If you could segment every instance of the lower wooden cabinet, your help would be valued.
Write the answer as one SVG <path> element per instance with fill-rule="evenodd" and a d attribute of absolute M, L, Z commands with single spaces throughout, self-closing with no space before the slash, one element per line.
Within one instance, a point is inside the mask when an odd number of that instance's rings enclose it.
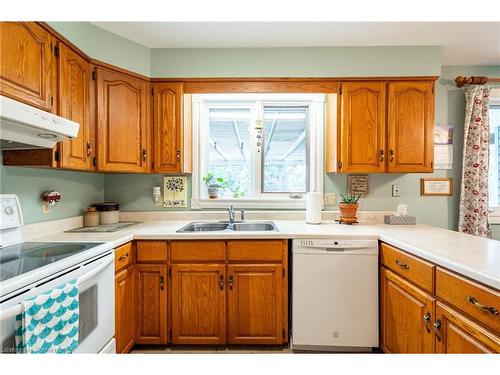
<path fill-rule="evenodd" d="M 172 304 L 172 343 L 177 344 L 223 344 L 226 340 L 226 311 L 225 264 L 173 264 L 172 269 L 172 294 L 171 298 Z"/>
<path fill-rule="evenodd" d="M 283 321 L 283 296 L 286 292 L 283 285 L 283 268 L 281 264 L 240 264 L 227 266 L 228 277 L 228 344 L 279 344 L 283 343 L 285 335 Z"/>
<path fill-rule="evenodd" d="M 434 316 L 434 298 L 429 294 L 420 289 L 415 286 L 384 267 L 381 267 L 381 291 L 380 295 L 381 299 L 381 349 L 387 353 L 434 353 L 434 335 L 432 331 L 432 327 Z"/>
<path fill-rule="evenodd" d="M 135 311 L 134 284 L 134 269 L 133 266 L 124 269 L 115 275 L 115 328 L 116 350 L 117 353 L 128 353 L 132 348 L 134 344 Z"/>
<path fill-rule="evenodd" d="M 167 265 L 137 264 L 135 267 L 136 274 L 137 308 L 136 333 L 135 342 L 143 344 L 167 344 Z"/>
<path fill-rule="evenodd" d="M 496 353 L 500 352 L 500 338 L 468 318 L 443 303 L 437 302 L 436 311 L 436 322 L 434 327 L 436 334 L 436 353 L 465 354 L 492 353 Z"/>

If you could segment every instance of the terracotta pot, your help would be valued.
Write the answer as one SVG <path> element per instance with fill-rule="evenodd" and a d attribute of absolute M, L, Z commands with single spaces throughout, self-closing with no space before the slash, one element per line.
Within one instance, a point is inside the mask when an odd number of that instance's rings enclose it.
<path fill-rule="evenodd" d="M 353 204 L 339 203 L 340 214 L 340 218 L 349 218 L 356 219 L 356 215 L 359 204 L 357 203 Z"/>

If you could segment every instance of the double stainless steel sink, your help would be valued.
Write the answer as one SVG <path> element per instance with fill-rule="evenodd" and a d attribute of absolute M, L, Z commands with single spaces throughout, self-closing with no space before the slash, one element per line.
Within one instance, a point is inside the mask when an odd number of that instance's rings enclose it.
<path fill-rule="evenodd" d="M 245 222 L 232 222 L 220 221 L 218 222 L 192 222 L 178 230 L 176 232 L 180 233 L 195 232 L 204 232 L 227 231 L 279 231 L 273 221 Z"/>

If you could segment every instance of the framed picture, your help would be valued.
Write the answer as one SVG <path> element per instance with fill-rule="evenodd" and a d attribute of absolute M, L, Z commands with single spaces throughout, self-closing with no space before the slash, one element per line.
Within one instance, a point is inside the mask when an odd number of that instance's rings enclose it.
<path fill-rule="evenodd" d="M 173 208 L 178 207 L 183 208 L 187 207 L 187 177 L 181 176 L 164 176 L 163 180 L 164 182 L 164 201 L 163 206 L 167 208 Z"/>
<path fill-rule="evenodd" d="M 349 175 L 348 178 L 348 194 L 360 195 L 361 197 L 365 197 L 368 195 L 369 189 L 369 180 L 367 175 Z"/>
<path fill-rule="evenodd" d="M 420 190 L 422 196 L 451 196 L 453 193 L 453 178 L 420 178 Z"/>

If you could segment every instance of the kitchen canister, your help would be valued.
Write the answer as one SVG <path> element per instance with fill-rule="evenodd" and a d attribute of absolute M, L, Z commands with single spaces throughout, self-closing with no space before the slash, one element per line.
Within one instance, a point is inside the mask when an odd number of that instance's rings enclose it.
<path fill-rule="evenodd" d="M 320 224 L 322 220 L 322 193 L 318 192 L 310 192 L 306 194 L 306 224 Z"/>
<path fill-rule="evenodd" d="M 99 213 L 99 220 L 101 225 L 106 224 L 114 224 L 119 222 L 119 203 L 115 202 L 103 202 L 95 204 L 94 205 Z"/>
<path fill-rule="evenodd" d="M 97 207 L 88 207 L 85 211 L 84 216 L 83 214 L 84 223 L 84 227 L 93 227 L 98 226 L 100 222 L 99 213 L 96 208 Z"/>

